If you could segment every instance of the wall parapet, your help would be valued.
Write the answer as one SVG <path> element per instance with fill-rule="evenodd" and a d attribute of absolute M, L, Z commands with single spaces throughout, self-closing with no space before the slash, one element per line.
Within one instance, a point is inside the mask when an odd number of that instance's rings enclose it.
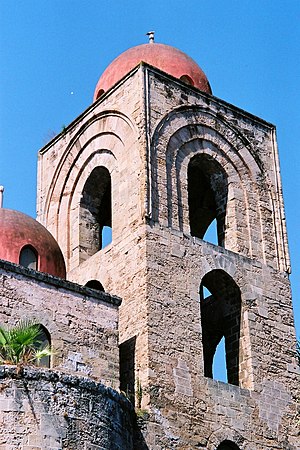
<path fill-rule="evenodd" d="M 113 441 L 115 450 L 133 449 L 133 436 L 134 410 L 130 402 L 122 395 L 113 389 L 86 377 L 71 375 L 58 371 L 30 367 L 6 366 L 0 366 L 0 414 L 2 426 L 1 438 L 6 450 L 34 448 L 39 449 L 55 449 L 68 448 L 69 450 L 81 448 L 91 448 L 95 449 L 110 448 Z"/>

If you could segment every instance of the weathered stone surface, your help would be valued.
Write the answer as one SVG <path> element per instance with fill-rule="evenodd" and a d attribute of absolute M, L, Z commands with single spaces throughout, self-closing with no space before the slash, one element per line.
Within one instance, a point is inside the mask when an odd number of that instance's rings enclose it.
<path fill-rule="evenodd" d="M 1 297 L 0 312 L 0 324 L 5 325 L 13 325 L 21 319 L 31 319 L 44 326 L 50 334 L 52 347 L 54 352 L 51 366 L 61 368 L 68 371 L 91 376 L 104 383 L 118 387 L 119 377 L 118 332 L 118 312 L 117 308 L 121 301 L 118 297 L 86 288 L 73 283 L 0 260 L 0 293 Z"/>
<path fill-rule="evenodd" d="M 1 425 L 0 438 L 0 448 L 7 450 L 39 450 L 48 449 L 55 450 L 66 449 L 70 450 L 87 449 L 116 450 L 133 449 L 133 431 L 134 417 L 132 405 L 126 398 L 112 389 L 89 379 L 52 370 L 25 367 L 21 372 L 15 366 L 0 366 L 0 421 Z M 11 403 L 12 392 L 15 400 L 14 404 Z M 8 408 L 1 406 L 7 401 Z"/>
<path fill-rule="evenodd" d="M 216 449 L 223 440 L 233 441 L 241 450 L 298 449 L 297 404 L 299 371 L 295 357 L 295 335 L 288 275 L 290 268 L 278 158 L 274 126 L 237 108 L 142 64 L 96 102 L 40 152 L 38 168 L 38 218 L 53 234 L 60 244 L 66 261 L 69 279 L 80 284 L 96 279 L 108 290 L 123 298 L 119 313 L 119 338 L 122 366 L 121 382 L 130 397 L 141 405 L 141 434 L 135 434 L 136 449 Z M 92 358 L 96 373 L 103 370 L 106 374 L 118 367 L 114 308 L 86 297 L 87 291 L 68 291 L 67 286 L 50 285 L 52 280 L 30 279 L 16 275 L 21 291 L 11 278 L 4 280 L 3 311 L 7 318 L 42 309 L 49 322 L 57 320 L 57 343 L 62 349 L 61 366 L 84 371 L 84 364 Z M 204 288 L 209 290 L 217 306 L 216 342 L 223 334 L 226 340 L 228 373 L 233 371 L 232 384 L 219 382 L 204 376 L 204 353 L 214 354 L 214 314 L 204 314 Z M 92 211 L 90 182 L 96 167 L 108 169 L 111 179 L 111 223 L 107 211 L 101 216 L 102 202 Z M 101 224 L 112 223 L 113 243 L 100 250 Z M 206 242 L 204 232 L 213 217 L 217 220 L 218 245 Z M 65 424 L 59 420 L 48 425 L 55 430 L 46 443 L 56 448 L 56 431 Z M 3 399 L 3 411 L 18 409 L 16 399 Z M 101 437 L 81 448 L 103 448 Z M 204 333 L 209 336 L 210 353 L 204 349 Z M 106 320 L 114 322 L 112 336 Z M 32 286 L 36 286 L 37 299 L 31 295 Z M 100 413 L 95 405 L 91 418 Z M 99 197 L 105 196 L 104 189 L 98 189 Z M 75 341 L 78 332 L 83 345 Z M 39 292 L 47 292 L 45 302 Z"/>

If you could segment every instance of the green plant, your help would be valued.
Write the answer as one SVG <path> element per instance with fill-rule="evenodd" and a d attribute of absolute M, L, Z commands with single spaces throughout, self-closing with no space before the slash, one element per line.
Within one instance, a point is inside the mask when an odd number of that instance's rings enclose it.
<path fill-rule="evenodd" d="M 143 392 L 141 384 L 139 378 L 137 378 L 136 383 L 136 390 L 137 408 L 141 408 L 141 404 L 142 400 Z"/>
<path fill-rule="evenodd" d="M 51 349 L 47 346 L 43 348 L 40 348 L 39 336 L 41 332 L 41 327 L 33 322 L 24 320 L 19 322 L 17 325 L 9 329 L 6 329 L 0 325 L 0 362 L 6 364 L 39 364 L 40 360 L 44 357 L 53 355 Z"/>

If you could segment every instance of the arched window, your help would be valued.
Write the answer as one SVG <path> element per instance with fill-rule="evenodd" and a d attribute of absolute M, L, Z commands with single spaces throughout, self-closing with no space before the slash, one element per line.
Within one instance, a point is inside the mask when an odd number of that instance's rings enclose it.
<path fill-rule="evenodd" d="M 227 199 L 228 191 L 226 174 L 220 165 L 210 156 L 203 154 L 194 156 L 190 161 L 188 168 L 188 193 L 189 215 L 190 229 L 191 235 L 203 239 L 207 238 L 206 233 L 212 223 L 215 221 L 216 232 L 218 245 L 224 246 L 225 232 L 225 222 Z"/>
<path fill-rule="evenodd" d="M 101 249 L 106 245 L 111 242 L 111 235 L 109 232 L 112 226 L 111 215 L 111 179 L 109 171 L 104 167 L 101 166 L 94 169 L 87 180 L 84 186 L 80 203 L 79 224 L 79 230 L 80 262 L 84 261 Z"/>
<path fill-rule="evenodd" d="M 194 86 L 194 83 L 191 77 L 187 75 L 183 75 L 180 77 L 180 81 L 181 80 L 185 83 L 189 85 Z"/>
<path fill-rule="evenodd" d="M 38 254 L 36 250 L 31 246 L 29 245 L 25 245 L 21 250 L 19 258 L 19 264 L 23 266 L 31 269 L 38 270 Z"/>
<path fill-rule="evenodd" d="M 96 280 L 89 280 L 85 285 L 86 287 L 101 291 L 105 292 L 104 288 L 100 281 Z"/>
<path fill-rule="evenodd" d="M 40 328 L 40 332 L 37 339 L 38 343 L 36 347 L 38 349 L 43 349 L 46 347 L 51 347 L 51 337 L 48 331 L 44 326 L 40 324 L 39 326 Z M 40 360 L 39 365 L 41 367 L 45 367 L 50 368 L 51 366 L 51 357 L 49 356 L 45 356 Z"/>
<path fill-rule="evenodd" d="M 240 450 L 240 449 L 234 442 L 227 440 L 226 440 L 219 444 L 219 445 L 216 450 Z"/>
<path fill-rule="evenodd" d="M 102 89 L 99 89 L 99 91 L 97 93 L 96 99 L 98 99 L 106 92 Z"/>
<path fill-rule="evenodd" d="M 241 299 L 240 290 L 233 279 L 228 274 L 222 270 L 214 270 L 204 275 L 200 288 L 200 299 L 201 315 L 202 333 L 204 368 L 204 375 L 213 379 L 213 361 L 217 347 L 224 336 L 225 339 L 225 351 L 227 378 L 229 384 L 239 385 L 239 354 L 240 334 L 241 312 Z"/>

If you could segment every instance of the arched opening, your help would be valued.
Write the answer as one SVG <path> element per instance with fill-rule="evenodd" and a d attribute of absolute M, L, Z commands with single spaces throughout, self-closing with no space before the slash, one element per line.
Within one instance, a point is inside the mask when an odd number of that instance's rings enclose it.
<path fill-rule="evenodd" d="M 40 330 L 39 334 L 37 338 L 37 343 L 36 348 L 37 350 L 41 350 L 47 347 L 51 348 L 51 338 L 50 334 L 46 328 L 43 325 L 39 324 Z M 51 358 L 49 354 L 48 356 L 44 356 L 40 359 L 39 364 L 40 367 L 44 367 L 49 368 L 51 367 Z"/>
<path fill-rule="evenodd" d="M 216 450 L 240 450 L 240 448 L 233 442 L 228 440 L 224 440 L 226 441 L 221 442 L 217 448 Z"/>
<path fill-rule="evenodd" d="M 112 241 L 107 238 L 107 232 L 105 235 L 106 239 L 104 241 L 104 229 L 112 228 L 111 211 L 111 179 L 109 171 L 104 167 L 101 166 L 94 169 L 87 180 L 84 186 L 80 203 L 79 222 L 79 238 L 80 262 L 84 261 L 104 247 L 104 242 L 106 246 Z"/>
<path fill-rule="evenodd" d="M 106 92 L 102 89 L 99 89 L 99 91 L 97 93 L 96 99 L 98 99 Z"/>
<path fill-rule="evenodd" d="M 181 80 L 185 83 L 189 85 L 194 86 L 194 83 L 191 77 L 187 75 L 183 75 L 180 77 L 180 81 Z"/>
<path fill-rule="evenodd" d="M 100 281 L 96 280 L 89 280 L 85 285 L 86 287 L 100 291 L 105 292 L 104 288 Z"/>
<path fill-rule="evenodd" d="M 26 245 L 21 249 L 19 259 L 19 264 L 23 266 L 31 269 L 38 270 L 38 254 L 34 247 L 30 246 L 31 245 Z"/>
<path fill-rule="evenodd" d="M 228 191 L 227 180 L 226 174 L 220 165 L 211 156 L 204 154 L 194 156 L 190 161 L 188 168 L 188 196 L 190 229 L 191 235 L 203 239 L 206 237 L 206 233 L 212 223 L 215 223 L 217 236 L 216 239 L 219 246 L 224 246 L 225 234 L 225 221 Z"/>
<path fill-rule="evenodd" d="M 227 379 L 229 384 L 239 385 L 239 355 L 240 335 L 241 313 L 241 297 L 240 290 L 236 283 L 227 273 L 222 270 L 213 270 L 205 275 L 202 280 L 200 287 L 200 299 L 203 349 L 204 367 L 204 375 L 213 379 L 213 363 L 217 347 L 223 337 L 225 341 L 225 354 Z"/>

